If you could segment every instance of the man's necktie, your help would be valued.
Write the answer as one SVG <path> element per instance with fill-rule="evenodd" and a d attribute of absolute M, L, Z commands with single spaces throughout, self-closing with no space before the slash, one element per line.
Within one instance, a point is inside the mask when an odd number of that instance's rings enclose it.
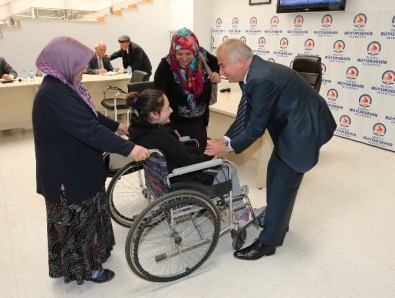
<path fill-rule="evenodd" d="M 240 85 L 242 89 L 242 97 L 239 104 L 233 130 L 234 131 L 234 135 L 238 135 L 244 128 L 245 118 L 246 117 L 247 101 L 245 94 L 245 88 L 246 84 L 242 83 Z"/>
<path fill-rule="evenodd" d="M 98 61 L 98 65 L 99 69 L 102 69 L 103 67 L 103 63 L 101 58 L 99 58 Z"/>

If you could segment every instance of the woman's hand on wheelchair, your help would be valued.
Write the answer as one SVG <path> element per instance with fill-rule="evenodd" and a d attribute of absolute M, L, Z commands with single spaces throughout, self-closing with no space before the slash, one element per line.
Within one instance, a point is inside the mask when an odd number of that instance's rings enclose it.
<path fill-rule="evenodd" d="M 134 161 L 139 161 L 147 159 L 150 155 L 150 151 L 144 147 L 137 145 L 135 145 L 133 149 L 129 155 Z"/>

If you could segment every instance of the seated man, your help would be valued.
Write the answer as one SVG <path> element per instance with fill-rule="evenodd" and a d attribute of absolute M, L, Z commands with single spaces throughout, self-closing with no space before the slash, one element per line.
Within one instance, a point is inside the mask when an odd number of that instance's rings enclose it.
<path fill-rule="evenodd" d="M 0 78 L 7 81 L 15 79 L 17 77 L 17 73 L 7 62 L 4 57 L 0 57 Z"/>
<path fill-rule="evenodd" d="M 106 45 L 105 43 L 101 41 L 96 44 L 95 49 L 95 54 L 90 61 L 87 67 L 87 74 L 103 74 L 109 71 L 116 71 L 119 69 L 114 69 L 111 64 L 110 60 L 105 56 L 106 50 Z"/>

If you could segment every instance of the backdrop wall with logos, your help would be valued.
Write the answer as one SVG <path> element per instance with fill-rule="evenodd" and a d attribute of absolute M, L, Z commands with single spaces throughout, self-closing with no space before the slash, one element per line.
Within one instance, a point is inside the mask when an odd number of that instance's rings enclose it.
<path fill-rule="evenodd" d="M 255 54 L 267 60 L 286 65 L 291 67 L 295 55 L 319 55 L 322 59 L 323 80 L 320 93 L 326 100 L 338 124 L 335 134 L 344 137 L 395 152 L 395 57 L 393 53 L 395 44 L 395 9 L 382 11 L 335 12 L 276 14 L 271 9 L 263 13 L 237 16 L 218 16 L 213 18 L 212 25 L 212 52 L 215 53 L 218 46 L 227 38 L 237 38 L 246 42 L 253 50 Z"/>

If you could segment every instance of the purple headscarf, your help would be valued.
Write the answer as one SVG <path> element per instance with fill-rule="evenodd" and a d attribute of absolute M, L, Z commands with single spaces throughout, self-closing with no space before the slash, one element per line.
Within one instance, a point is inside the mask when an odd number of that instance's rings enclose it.
<path fill-rule="evenodd" d="M 61 36 L 53 39 L 44 48 L 39 55 L 36 61 L 36 65 L 39 70 L 46 74 L 57 78 L 75 90 L 97 115 L 97 112 L 90 95 L 82 83 L 75 83 L 74 81 L 77 75 L 89 62 L 94 55 L 93 51 L 78 41 L 71 37 L 65 36 Z"/>

